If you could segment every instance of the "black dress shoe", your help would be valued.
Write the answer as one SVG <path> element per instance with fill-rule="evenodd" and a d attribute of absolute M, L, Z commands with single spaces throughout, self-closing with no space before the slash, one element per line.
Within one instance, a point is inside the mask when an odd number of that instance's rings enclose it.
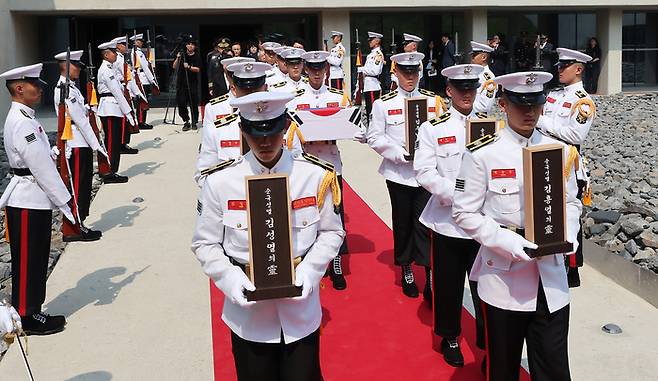
<path fill-rule="evenodd" d="M 109 184 L 110 183 L 124 183 L 128 182 L 128 177 L 119 175 L 115 173 L 111 174 L 103 177 L 103 183 Z"/>
<path fill-rule="evenodd" d="M 411 298 L 417 298 L 419 295 L 419 291 L 415 281 L 414 275 L 412 270 L 411 265 L 402 265 L 402 275 L 401 282 L 402 284 L 403 294 Z"/>
<path fill-rule="evenodd" d="M 182 131 L 189 131 L 191 128 L 191 126 L 189 122 L 185 122 L 182 128 Z"/>
<path fill-rule="evenodd" d="M 568 284 L 569 288 L 574 288 L 579 287 L 581 283 L 578 269 L 577 267 L 573 268 L 569 267 L 567 271 Z"/>
<path fill-rule="evenodd" d="M 342 271 L 342 260 L 341 255 L 338 255 L 332 262 L 329 274 L 334 289 L 339 290 L 345 290 L 347 287 L 347 283 Z"/>
<path fill-rule="evenodd" d="M 86 242 L 99 240 L 102 236 L 102 232 L 97 230 L 92 230 L 85 227 L 81 225 L 79 235 L 67 236 L 63 236 L 63 240 L 64 242 L 87 241 Z"/>
<path fill-rule="evenodd" d="M 154 129 L 153 128 L 153 126 L 149 124 L 144 123 L 139 125 L 139 129 L 146 130 Z"/>
<path fill-rule="evenodd" d="M 66 324 L 66 320 L 65 317 L 60 315 L 56 316 L 52 316 L 42 313 L 35 313 L 35 314 L 21 318 L 22 325 L 23 329 L 27 335 L 47 335 L 57 333 L 63 331 Z"/>
<path fill-rule="evenodd" d="M 127 145 L 122 145 L 120 153 L 123 154 L 136 154 L 139 152 L 138 149 L 133 148 Z"/>
<path fill-rule="evenodd" d="M 487 368 L 487 358 L 485 354 L 485 358 L 484 356 L 481 366 L 481 370 L 482 374 L 486 376 Z"/>
<path fill-rule="evenodd" d="M 443 355 L 445 362 L 449 365 L 455 367 L 464 367 L 464 359 L 458 342 L 456 338 L 443 338 L 441 342 L 441 351 Z"/>

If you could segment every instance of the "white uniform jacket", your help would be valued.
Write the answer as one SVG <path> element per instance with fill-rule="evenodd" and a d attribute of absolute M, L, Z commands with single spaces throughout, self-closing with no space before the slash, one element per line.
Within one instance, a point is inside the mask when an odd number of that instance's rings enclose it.
<path fill-rule="evenodd" d="M 358 68 L 358 71 L 363 73 L 364 77 L 364 86 L 363 91 L 365 92 L 381 90 L 381 85 L 378 77 L 382 72 L 385 59 L 380 47 L 376 47 L 368 54 L 364 66 Z"/>
<path fill-rule="evenodd" d="M 488 89 L 484 87 L 486 82 L 495 78 L 495 76 L 487 65 L 479 76 L 480 85 L 477 91 L 473 107 L 473 111 L 487 113 L 491 112 L 495 104 L 497 87 L 495 84 L 488 85 Z"/>
<path fill-rule="evenodd" d="M 201 188 L 205 181 L 205 176 L 201 176 L 201 171 L 214 166 L 229 159 L 237 159 L 241 154 L 241 141 L 242 137 L 239 125 L 240 119 L 237 111 L 216 120 L 211 126 L 205 126 L 202 130 L 202 140 L 196 164 L 196 168 L 194 176 L 195 181 Z"/>
<path fill-rule="evenodd" d="M 287 75 L 282 72 L 281 71 L 276 64 L 275 64 L 271 70 L 271 73 L 268 73 L 266 79 L 266 83 L 268 86 L 268 90 L 272 90 L 273 89 L 269 89 L 269 87 L 282 82 L 286 81 Z"/>
<path fill-rule="evenodd" d="M 370 125 L 367 132 L 367 141 L 370 147 L 384 158 L 379 168 L 379 172 L 388 180 L 401 184 L 415 187 L 420 186 L 416 180 L 412 162 L 406 160 L 403 156 L 408 155 L 405 149 L 405 98 L 424 96 L 428 98 L 428 119 L 434 118 L 436 109 L 436 99 L 433 93 L 423 90 L 416 89 L 411 92 L 407 92 L 400 88 L 398 90 L 387 94 L 373 103 Z"/>
<path fill-rule="evenodd" d="M 64 184 L 51 157 L 51 147 L 47 135 L 41 125 L 35 118 L 35 111 L 29 107 L 20 103 L 12 102 L 4 127 L 4 147 L 11 168 L 30 169 L 31 175 L 27 176 L 14 175 L 0 199 L 0 208 L 7 206 L 20 208 L 45 210 L 63 207 L 68 208 L 67 204 L 71 196 Z"/>
<path fill-rule="evenodd" d="M 215 120 L 221 119 L 229 115 L 234 111 L 232 106 L 230 106 L 230 101 L 234 98 L 232 93 L 230 90 L 228 93 L 212 99 L 204 106 L 203 127 L 205 128 L 209 126 L 214 127 Z"/>
<path fill-rule="evenodd" d="M 418 183 L 432 194 L 419 219 L 421 223 L 436 232 L 445 236 L 460 238 L 470 238 L 462 229 L 457 226 L 452 217 L 452 207 L 455 183 L 461 164 L 463 155 L 466 150 L 466 137 L 465 128 L 467 120 L 472 118 L 462 114 L 453 107 L 446 113 L 434 119 L 426 121 L 421 125 L 417 134 L 417 144 L 413 164 Z"/>
<path fill-rule="evenodd" d="M 127 69 L 131 72 L 130 74 L 131 78 L 128 82 L 126 86 L 129 92 L 131 98 L 135 98 L 140 97 L 145 101 L 147 101 L 146 96 L 138 86 L 135 80 L 135 72 L 133 66 L 129 64 Z M 124 64 L 125 58 L 123 54 L 117 52 L 117 59 L 114 64 L 115 70 L 117 72 L 119 80 L 123 87 L 124 75 Z"/>
<path fill-rule="evenodd" d="M 147 85 L 158 86 L 157 81 L 150 67 L 150 63 L 141 49 L 137 49 L 136 54 L 138 58 L 139 62 L 138 74 L 142 85 Z"/>
<path fill-rule="evenodd" d="M 292 237 L 292 248 L 294 257 L 304 257 L 295 271 L 308 273 L 311 283 L 317 286 L 324 274 L 328 264 L 337 254 L 345 233 L 341 226 L 340 216 L 333 211 L 331 192 L 326 193 L 322 208 L 317 207 L 318 188 L 327 171 L 300 156 L 294 157 L 285 149 L 278 163 L 271 169 L 263 167 L 250 151 L 229 167 L 209 175 L 201 192 L 198 206 L 199 214 L 191 248 L 200 262 L 204 271 L 221 291 L 231 290 L 231 275 L 236 269 L 228 257 L 239 263 L 247 263 L 249 256 L 249 234 L 247 228 L 247 209 L 239 206 L 246 204 L 245 176 L 272 173 L 289 174 L 290 202 L 303 199 L 316 201 L 312 203 L 303 203 L 304 207 L 291 209 Z M 319 293 L 319 287 L 314 287 L 307 299 L 288 298 L 259 301 L 248 307 L 242 307 L 225 299 L 222 319 L 236 335 L 246 340 L 265 343 L 280 343 L 282 333 L 285 343 L 295 342 L 309 335 L 319 328 L 322 316 Z"/>
<path fill-rule="evenodd" d="M 102 151 L 101 146 L 90 124 L 89 119 L 88 110 L 84 98 L 73 82 L 70 82 L 69 89 L 69 96 L 66 101 L 66 105 L 72 122 L 72 127 L 73 139 L 66 142 L 68 148 L 85 147 L 89 147 L 96 151 Z M 54 90 L 54 103 L 56 115 L 58 115 L 60 98 L 60 86 L 66 82 L 66 77 L 60 76 L 59 80 Z"/>
<path fill-rule="evenodd" d="M 483 301 L 498 308 L 515 311 L 535 311 L 540 279 L 551 313 L 569 304 L 569 293 L 563 255 L 550 255 L 527 261 L 514 261 L 508 250 L 510 240 L 517 239 L 518 234 L 500 226 L 511 226 L 524 227 L 524 195 L 522 147 L 556 143 L 563 144 L 535 130 L 529 139 L 517 134 L 509 126 L 499 131 L 497 140 L 472 152 L 467 152 L 464 156 L 458 177 L 453 202 L 453 216 L 457 224 L 469 235 L 482 245 L 471 271 L 470 279 L 478 282 L 478 294 Z M 576 250 L 581 204 L 576 197 L 577 192 L 576 177 L 572 168 L 566 183 L 566 208 L 567 240 L 573 243 Z M 565 161 L 569 150 L 565 144 Z M 562 170 L 554 176 L 563 176 Z"/>
<path fill-rule="evenodd" d="M 594 118 L 594 112 L 590 117 L 586 118 L 579 117 L 579 113 L 575 106 L 578 101 L 582 99 L 587 99 L 591 101 L 591 98 L 584 89 L 581 81 L 557 91 L 551 91 L 547 97 L 547 101 L 544 107 L 544 111 L 537 124 L 538 128 L 557 138 L 569 144 L 580 145 L 584 143 Z M 590 110 L 590 106 L 583 106 L 583 109 Z"/>
<path fill-rule="evenodd" d="M 97 114 L 102 117 L 109 116 L 119 117 L 130 116 L 132 109 L 126 99 L 123 90 L 123 86 L 114 66 L 106 61 L 103 62 L 99 68 L 97 77 L 98 85 L 99 102 Z"/>
<path fill-rule="evenodd" d="M 345 55 L 345 49 L 341 41 L 331 49 L 330 54 L 327 58 L 327 62 L 329 63 L 330 67 L 330 79 L 340 79 L 344 78 L 344 72 L 342 67 Z"/>

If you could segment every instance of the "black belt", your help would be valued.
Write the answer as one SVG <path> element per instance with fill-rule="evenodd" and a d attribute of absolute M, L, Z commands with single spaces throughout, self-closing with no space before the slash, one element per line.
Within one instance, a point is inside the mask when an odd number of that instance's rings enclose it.
<path fill-rule="evenodd" d="M 32 174 L 29 168 L 11 168 L 10 171 L 10 173 L 18 176 L 31 176 Z"/>
<path fill-rule="evenodd" d="M 514 226 L 510 226 L 500 225 L 501 227 L 514 232 L 524 237 L 525 237 L 525 229 L 523 228 L 519 228 Z"/>
<path fill-rule="evenodd" d="M 115 96 L 111 93 L 102 93 L 98 94 L 98 96 L 99 99 L 105 97 L 113 97 Z"/>

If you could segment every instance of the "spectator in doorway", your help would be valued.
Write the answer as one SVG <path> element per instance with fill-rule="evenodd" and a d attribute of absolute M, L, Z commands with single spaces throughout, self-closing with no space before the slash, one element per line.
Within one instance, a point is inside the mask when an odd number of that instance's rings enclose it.
<path fill-rule="evenodd" d="M 585 89 L 588 93 L 593 94 L 597 93 L 598 85 L 598 81 L 600 73 L 601 67 L 600 69 L 601 57 L 602 54 L 597 37 L 592 37 L 589 41 L 588 46 L 586 49 L 586 54 L 592 57 L 592 60 L 588 62 L 586 66 Z"/>
<path fill-rule="evenodd" d="M 233 53 L 233 57 L 240 57 L 242 52 L 241 46 L 240 42 L 236 41 L 234 41 L 231 45 L 231 50 Z"/>
<path fill-rule="evenodd" d="M 173 64 L 173 69 L 177 71 L 177 88 L 176 97 L 179 114 L 184 123 L 182 130 L 187 131 L 192 128 L 196 129 L 198 123 L 199 111 L 199 77 L 201 69 L 201 59 L 197 50 L 197 46 L 196 41 L 190 39 L 186 42 L 184 52 L 178 52 Z M 192 115 L 192 121 L 190 124 L 190 116 L 188 112 L 188 105 Z"/>
<path fill-rule="evenodd" d="M 455 65 L 456 64 L 455 51 L 455 46 L 453 42 L 452 42 L 448 33 L 443 33 L 441 38 L 442 44 L 441 49 L 441 65 L 440 69 Z M 440 77 L 439 92 L 440 94 L 445 95 L 446 82 L 446 78 L 441 75 Z"/>
<path fill-rule="evenodd" d="M 499 35 L 493 35 L 489 40 L 489 45 L 493 50 L 489 55 L 489 67 L 496 77 L 506 74 L 507 60 L 507 54 L 505 51 L 505 46 L 501 42 Z"/>
<path fill-rule="evenodd" d="M 259 59 L 259 50 L 257 44 L 253 42 L 250 42 L 248 45 L 248 50 L 246 54 L 247 57 L 252 58 L 258 61 Z"/>
<path fill-rule="evenodd" d="M 294 48 L 305 49 L 304 42 L 302 39 L 298 38 L 297 38 L 293 40 L 293 45 L 292 45 Z"/>
<path fill-rule="evenodd" d="M 516 42 L 514 47 L 514 51 L 515 67 L 513 70 L 518 71 L 529 71 L 534 64 L 534 51 L 531 43 L 528 38 L 528 34 L 526 31 L 522 31 L 520 37 Z"/>
<path fill-rule="evenodd" d="M 427 46 L 426 54 L 423 67 L 424 67 L 425 73 L 424 77 L 426 78 L 427 89 L 434 92 L 437 92 L 439 87 L 439 57 L 440 57 L 434 40 L 430 40 Z"/>

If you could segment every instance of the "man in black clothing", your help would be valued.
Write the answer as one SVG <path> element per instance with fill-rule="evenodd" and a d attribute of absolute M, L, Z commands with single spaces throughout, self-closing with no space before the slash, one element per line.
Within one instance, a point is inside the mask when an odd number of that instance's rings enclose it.
<path fill-rule="evenodd" d="M 179 114 L 184 122 L 183 131 L 187 131 L 191 128 L 197 128 L 199 116 L 199 75 L 201 68 L 201 60 L 196 50 L 196 43 L 192 40 L 187 41 L 184 53 L 179 52 L 173 64 L 174 70 L 177 70 L 177 90 L 176 97 Z M 192 124 L 190 124 L 190 117 L 187 108 L 189 104 L 192 116 Z"/>
<path fill-rule="evenodd" d="M 223 66 L 220 62 L 226 57 L 225 53 L 229 46 L 230 41 L 226 38 L 221 38 L 216 41 L 214 49 L 207 56 L 207 61 L 208 87 L 210 98 L 217 97 L 226 94 L 229 90 L 225 79 Z"/>
<path fill-rule="evenodd" d="M 490 54 L 490 60 L 489 65 L 491 70 L 496 77 L 506 74 L 507 59 L 507 55 L 505 51 L 505 46 L 502 45 L 499 35 L 493 35 L 489 40 L 489 46 L 494 49 Z"/>

